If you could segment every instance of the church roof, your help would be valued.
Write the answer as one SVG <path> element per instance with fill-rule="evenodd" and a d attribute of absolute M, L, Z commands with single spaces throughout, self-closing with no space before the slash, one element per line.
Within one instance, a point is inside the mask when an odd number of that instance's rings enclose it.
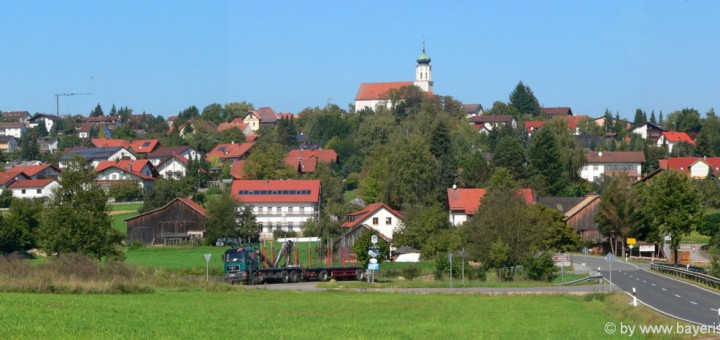
<path fill-rule="evenodd" d="M 388 99 L 387 92 L 392 89 L 399 89 L 405 86 L 411 86 L 415 84 L 411 81 L 407 81 L 403 82 L 393 82 L 371 83 L 361 83 L 360 87 L 357 93 L 355 100 L 375 100 Z"/>

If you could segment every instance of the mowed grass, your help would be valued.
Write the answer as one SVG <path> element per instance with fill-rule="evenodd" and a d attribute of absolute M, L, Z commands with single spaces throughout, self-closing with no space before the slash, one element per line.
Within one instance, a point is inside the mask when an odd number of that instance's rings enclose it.
<path fill-rule="evenodd" d="M 132 203 L 116 203 L 108 204 L 110 211 L 127 211 L 129 210 L 136 211 L 141 207 L 142 207 L 143 203 L 134 202 Z"/>
<path fill-rule="evenodd" d="M 163 338 L 186 339 L 235 337 L 245 339 L 333 339 L 337 338 L 358 339 L 586 339 L 606 338 L 605 323 L 626 321 L 623 313 L 612 309 L 619 302 L 569 295 L 501 296 L 440 294 L 404 294 L 325 292 L 269 291 L 258 289 L 236 289 L 224 292 L 188 291 L 184 292 L 160 291 L 153 294 L 117 295 L 0 294 L 0 304 L 3 308 L 0 327 L 4 338 L 21 339 L 51 338 L 56 339 L 94 339 Z M 618 304 L 627 305 L 627 296 L 610 296 L 622 300 Z"/>

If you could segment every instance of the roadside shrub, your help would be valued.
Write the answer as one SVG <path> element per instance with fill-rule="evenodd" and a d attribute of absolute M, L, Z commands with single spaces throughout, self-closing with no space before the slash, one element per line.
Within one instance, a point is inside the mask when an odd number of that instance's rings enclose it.
<path fill-rule="evenodd" d="M 436 280 L 442 280 L 445 276 L 450 274 L 450 265 L 449 260 L 446 254 L 437 254 L 435 261 L 435 269 L 434 276 Z M 462 267 L 461 258 L 453 258 L 453 264 L 452 262 L 453 271 L 452 269 L 453 278 L 460 278 L 461 276 Z M 465 267 L 468 268 L 468 264 L 466 262 Z"/>
<path fill-rule="evenodd" d="M 409 280 L 413 280 L 419 276 L 421 271 L 420 267 L 416 266 L 408 266 L 401 269 L 401 275 L 405 278 Z"/>
<path fill-rule="evenodd" d="M 469 279 L 473 280 L 486 281 L 487 277 L 487 268 L 483 265 L 481 265 L 476 267 L 468 266 L 466 264 L 466 274 Z"/>
<path fill-rule="evenodd" d="M 529 279 L 539 281 L 552 281 L 554 277 L 554 273 L 558 270 L 553 261 L 551 254 L 546 252 L 529 256 L 524 260 L 524 275 Z"/>

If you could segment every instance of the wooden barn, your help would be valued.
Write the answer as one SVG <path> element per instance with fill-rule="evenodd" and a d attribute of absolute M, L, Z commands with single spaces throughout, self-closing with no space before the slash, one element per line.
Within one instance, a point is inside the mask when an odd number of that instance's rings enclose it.
<path fill-rule="evenodd" d="M 208 219 L 206 210 L 201 205 L 187 198 L 177 198 L 160 208 L 126 219 L 128 243 L 141 242 L 145 245 L 171 245 L 198 244 L 203 237 Z"/>
<path fill-rule="evenodd" d="M 589 240 L 594 243 L 600 243 L 605 240 L 604 236 L 598 231 L 598 224 L 593 220 L 597 212 L 600 199 L 599 195 L 592 194 L 584 197 L 538 197 L 538 203 L 552 209 L 556 209 L 564 215 L 564 219 L 567 225 L 573 227 L 583 239 Z"/>

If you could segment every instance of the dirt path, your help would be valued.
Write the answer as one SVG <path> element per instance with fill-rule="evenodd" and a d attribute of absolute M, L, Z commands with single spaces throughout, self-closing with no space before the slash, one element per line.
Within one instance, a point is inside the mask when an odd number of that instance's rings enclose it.
<path fill-rule="evenodd" d="M 111 211 L 110 210 L 109 215 L 114 215 L 126 213 L 135 212 L 135 210 L 121 210 L 117 211 Z"/>

